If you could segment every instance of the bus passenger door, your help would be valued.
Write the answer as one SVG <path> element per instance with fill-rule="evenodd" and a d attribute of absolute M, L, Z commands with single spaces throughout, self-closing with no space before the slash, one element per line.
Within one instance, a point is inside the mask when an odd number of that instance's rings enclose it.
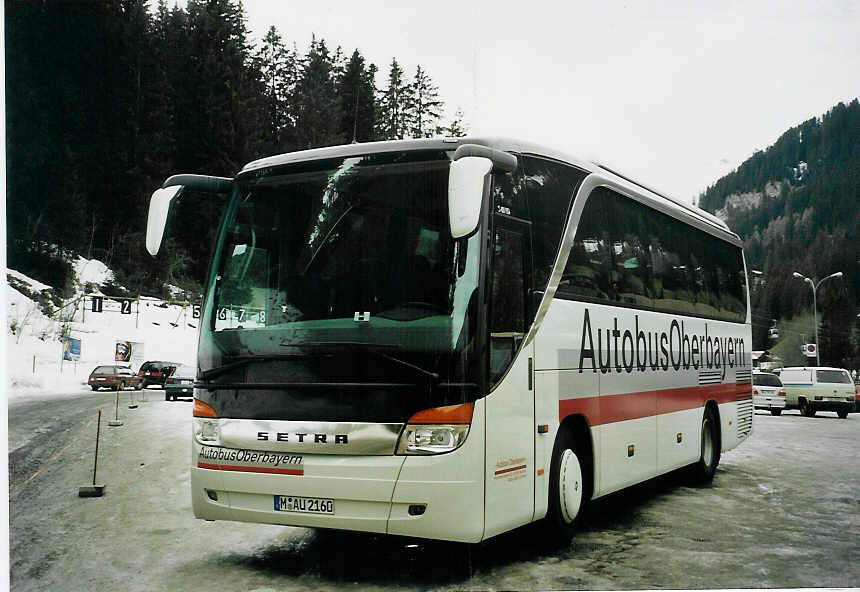
<path fill-rule="evenodd" d="M 492 246 L 489 312 L 490 379 L 491 391 L 486 400 L 486 468 L 485 539 L 531 521 L 534 509 L 534 442 L 535 436 L 533 376 L 534 343 L 522 344 L 530 321 L 530 307 L 528 301 L 531 285 L 531 261 L 529 224 L 511 217 L 496 215 Z"/>

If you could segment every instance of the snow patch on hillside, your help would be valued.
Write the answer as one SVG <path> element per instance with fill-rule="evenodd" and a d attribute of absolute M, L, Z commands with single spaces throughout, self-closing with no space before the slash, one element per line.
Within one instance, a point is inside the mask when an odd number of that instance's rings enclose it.
<path fill-rule="evenodd" d="M 114 274 L 105 264 L 98 260 L 94 259 L 85 259 L 84 257 L 78 256 L 73 265 L 78 284 L 83 287 L 88 283 L 99 285 L 106 283 L 114 279 Z"/>
<path fill-rule="evenodd" d="M 764 192 L 748 192 L 731 194 L 727 196 L 723 207 L 716 211 L 715 215 L 726 222 L 732 214 L 755 209 L 761 206 L 764 197 L 771 199 L 778 197 L 782 189 L 782 181 L 770 181 L 765 184 Z"/>

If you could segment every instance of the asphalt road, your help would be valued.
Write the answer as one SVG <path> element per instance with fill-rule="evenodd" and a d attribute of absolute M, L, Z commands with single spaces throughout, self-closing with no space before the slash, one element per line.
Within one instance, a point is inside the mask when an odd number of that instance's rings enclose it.
<path fill-rule="evenodd" d="M 203 522 L 192 518 L 189 493 L 190 401 L 165 402 L 161 391 L 151 390 L 137 409 L 128 410 L 130 392 L 123 393 L 119 414 L 124 426 L 106 427 L 114 412 L 114 393 L 77 393 L 9 403 L 11 590 L 208 590 L 463 590 L 860 587 L 860 470 L 857 457 L 860 413 L 840 421 L 832 412 L 805 419 L 792 411 L 777 417 L 756 413 L 752 438 L 724 456 L 711 487 L 689 488 L 680 473 L 668 475 L 596 502 L 569 548 L 548 548 L 532 528 L 519 529 L 472 548 L 371 535 L 224 522 Z M 105 497 L 78 498 L 78 488 L 92 483 L 96 407 L 104 409 L 97 481 L 106 484 Z"/>

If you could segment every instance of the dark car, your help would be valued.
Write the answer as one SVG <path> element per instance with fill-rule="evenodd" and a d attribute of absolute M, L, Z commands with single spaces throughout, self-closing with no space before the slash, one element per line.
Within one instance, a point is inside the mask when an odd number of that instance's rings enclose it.
<path fill-rule="evenodd" d="M 193 396 L 193 385 L 196 375 L 196 368 L 184 364 L 177 367 L 172 374 L 165 382 L 165 400 L 176 400 L 179 395 L 187 396 Z"/>
<path fill-rule="evenodd" d="M 181 363 L 177 362 L 163 361 L 148 361 L 142 364 L 138 372 L 138 376 L 141 380 L 141 388 L 146 388 L 152 385 L 156 385 L 163 388 L 167 379 Z"/>
<path fill-rule="evenodd" d="M 101 388 L 108 388 L 112 390 L 120 390 L 130 387 L 137 389 L 141 388 L 141 384 L 140 377 L 133 372 L 130 367 L 114 365 L 102 365 L 95 368 L 91 373 L 88 379 L 88 383 L 93 391 L 97 391 Z"/>

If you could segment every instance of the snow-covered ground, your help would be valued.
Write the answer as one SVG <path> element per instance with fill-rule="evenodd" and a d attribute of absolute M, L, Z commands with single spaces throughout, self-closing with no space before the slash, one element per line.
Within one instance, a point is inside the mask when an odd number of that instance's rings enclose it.
<path fill-rule="evenodd" d="M 62 360 L 63 345 L 58 339 L 60 321 L 44 316 L 36 303 L 8 285 L 4 286 L 7 309 L 4 344 L 6 368 L 5 387 L 7 399 L 28 398 L 46 394 L 73 393 L 88 389 L 86 381 L 90 372 L 96 365 L 113 362 L 117 340 L 143 343 L 143 354 L 132 365 L 135 371 L 143 360 L 167 360 L 194 364 L 198 321 L 192 317 L 191 308 L 146 298 L 132 302 L 131 314 L 121 314 L 119 302 L 105 299 L 102 313 L 91 312 L 91 296 L 82 297 L 87 283 L 98 285 L 114 278 L 112 273 L 101 261 L 79 258 L 73 264 L 77 276 L 78 294 L 59 315 L 71 325 L 70 336 L 81 340 L 81 354 L 77 361 Z M 7 269 L 5 273 L 30 286 L 29 290 L 35 293 L 48 287 L 16 271 Z M 18 334 L 12 334 L 9 327 L 12 321 L 23 327 Z"/>

